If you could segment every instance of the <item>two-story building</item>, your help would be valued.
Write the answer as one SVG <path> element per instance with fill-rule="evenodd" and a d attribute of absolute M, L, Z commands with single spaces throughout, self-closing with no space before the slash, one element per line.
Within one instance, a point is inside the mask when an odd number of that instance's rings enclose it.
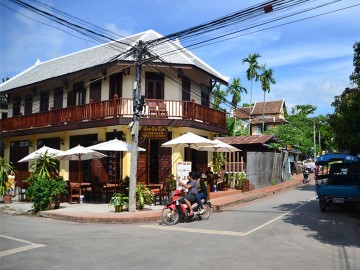
<path fill-rule="evenodd" d="M 244 107 L 235 110 L 236 117 L 244 121 L 245 125 L 249 125 L 249 114 L 250 116 L 250 125 L 251 135 L 262 135 L 262 126 L 264 121 L 264 131 L 268 130 L 277 125 L 281 125 L 286 123 L 285 117 L 287 113 L 285 104 L 285 100 L 277 100 L 275 101 L 269 101 L 265 102 L 265 107 L 263 102 L 257 102 L 252 106 Z"/>
<path fill-rule="evenodd" d="M 115 138 L 131 143 L 131 135 L 128 126 L 133 116 L 133 86 L 135 78 L 135 65 L 132 49 L 140 40 L 146 42 L 164 37 L 152 29 L 112 42 L 87 49 L 44 62 L 37 61 L 35 65 L 0 85 L 0 94 L 4 95 L 8 102 L 8 118 L 0 119 L 1 145 L 5 158 L 16 166 L 18 180 L 24 179 L 28 174 L 29 163 L 17 163 L 20 159 L 44 145 L 57 149 L 66 150 L 77 145 L 88 146 Z M 139 153 L 138 160 L 138 181 L 146 183 L 162 183 L 170 172 L 174 172 L 176 161 L 191 160 L 194 168 L 207 168 L 210 154 L 181 148 L 163 148 L 161 144 L 188 131 L 212 139 L 215 134 L 226 133 L 226 113 L 212 109 L 210 105 L 212 89 L 216 83 L 227 84 L 228 78 L 222 75 L 186 49 L 177 41 L 166 40 L 148 47 L 149 57 L 143 61 L 141 79 L 141 93 L 145 98 L 145 107 L 140 122 L 139 145 L 147 150 Z M 81 161 L 82 178 L 86 181 L 95 176 L 106 182 L 114 182 L 115 174 L 121 180 L 130 173 L 130 152 L 105 152 L 109 156 L 101 160 Z M 77 176 L 77 164 L 72 161 L 61 161 L 60 174 L 70 181 Z"/>

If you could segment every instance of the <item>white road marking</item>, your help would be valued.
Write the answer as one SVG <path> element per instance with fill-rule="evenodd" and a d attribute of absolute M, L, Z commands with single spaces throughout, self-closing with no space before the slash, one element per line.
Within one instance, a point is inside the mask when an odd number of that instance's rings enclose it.
<path fill-rule="evenodd" d="M 249 235 L 269 225 L 274 222 L 295 211 L 301 207 L 305 205 L 306 204 L 302 204 L 290 211 L 288 211 L 273 219 L 247 232 L 240 232 L 228 231 L 214 230 L 198 229 L 190 228 L 186 228 L 174 226 L 170 226 L 148 225 L 141 225 L 138 227 L 147 228 L 171 231 L 187 232 L 198 233 L 206 234 L 221 235 L 244 237 Z M 313 200 L 317 197 L 315 197 L 309 200 L 309 201 Z"/>
<path fill-rule="evenodd" d="M 26 246 L 11 249 L 3 251 L 0 252 L 0 257 L 2 257 L 25 251 L 42 247 L 47 246 L 42 244 L 37 244 L 24 240 L 7 236 L 3 235 L 0 235 L 0 237 L 19 242 L 27 244 Z"/>
<path fill-rule="evenodd" d="M 201 229 L 185 228 L 173 226 L 167 226 L 149 225 L 140 225 L 139 227 L 156 229 L 161 230 L 175 231 L 184 232 L 189 232 L 207 234 L 227 235 L 232 236 L 244 236 L 244 233 L 240 232 L 229 231 L 225 231 L 211 230 Z"/>

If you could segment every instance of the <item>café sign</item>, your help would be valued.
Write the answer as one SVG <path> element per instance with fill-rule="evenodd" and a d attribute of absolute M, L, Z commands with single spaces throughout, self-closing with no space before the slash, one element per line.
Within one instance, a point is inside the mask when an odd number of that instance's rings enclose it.
<path fill-rule="evenodd" d="M 141 130 L 141 137 L 144 139 L 151 139 L 166 140 L 168 137 L 168 132 L 167 128 L 163 127 L 143 127 Z"/>

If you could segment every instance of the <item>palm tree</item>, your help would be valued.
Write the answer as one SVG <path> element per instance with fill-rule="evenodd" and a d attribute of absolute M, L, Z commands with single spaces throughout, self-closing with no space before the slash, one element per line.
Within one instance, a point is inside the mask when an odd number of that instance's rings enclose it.
<path fill-rule="evenodd" d="M 236 108 L 238 104 L 241 100 L 241 93 L 245 92 L 246 94 L 247 92 L 247 90 L 241 84 L 240 78 L 234 78 L 232 84 L 228 86 L 227 93 L 229 93 L 232 95 L 232 99 L 231 104 Z"/>
<path fill-rule="evenodd" d="M 241 84 L 240 78 L 234 78 L 232 84 L 228 86 L 227 93 L 229 93 L 232 95 L 232 99 L 231 103 L 233 107 L 234 105 L 234 131 L 238 130 L 237 129 L 236 122 L 236 108 L 238 104 L 241 100 L 241 93 L 245 92 L 246 94 L 247 92 L 247 90 Z"/>
<path fill-rule="evenodd" d="M 252 97 L 252 84 L 254 77 L 256 81 L 257 81 L 259 77 L 258 73 L 257 73 L 260 68 L 259 63 L 258 65 L 257 59 L 262 56 L 261 55 L 257 53 L 253 53 L 255 54 L 250 54 L 248 57 L 243 59 L 242 61 L 243 65 L 244 63 L 248 63 L 249 65 L 247 71 L 246 70 L 247 79 L 251 81 L 250 97 L 249 116 L 249 124 L 250 122 L 251 115 Z M 250 128 L 249 131 L 250 133 Z"/>
<path fill-rule="evenodd" d="M 270 84 L 276 84 L 276 82 L 274 78 L 273 79 L 273 74 L 274 72 L 272 68 L 266 69 L 266 64 L 265 64 L 261 66 L 261 69 L 262 73 L 259 77 L 262 87 L 262 89 L 264 92 L 263 114 L 262 132 L 264 132 L 265 120 L 264 113 L 265 115 L 265 96 L 266 90 L 269 94 L 270 90 Z"/>
<path fill-rule="evenodd" d="M 216 83 L 215 88 L 212 93 L 213 99 L 213 103 L 212 108 L 215 109 L 221 110 L 220 104 L 225 100 L 225 95 L 226 95 L 225 91 L 220 89 L 221 85 Z"/>

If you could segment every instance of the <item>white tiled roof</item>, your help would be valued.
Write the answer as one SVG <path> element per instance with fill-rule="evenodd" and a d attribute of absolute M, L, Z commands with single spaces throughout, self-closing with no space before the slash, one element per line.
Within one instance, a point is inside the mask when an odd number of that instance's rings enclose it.
<path fill-rule="evenodd" d="M 153 30 L 149 30 L 119 40 L 119 42 L 111 42 L 97 46 L 74 53 L 57 58 L 44 62 L 39 61 L 33 66 L 0 85 L 0 92 L 6 91 L 29 85 L 43 81 L 97 66 L 116 60 L 133 61 L 132 55 L 125 57 L 121 53 L 128 51 L 132 47 L 124 44 L 135 45 L 139 40 L 148 41 L 164 37 Z M 192 65 L 196 66 L 220 80 L 227 82 L 229 78 L 222 75 L 190 52 L 182 47 L 179 42 L 169 41 L 150 48 L 150 53 L 160 56 L 162 60 L 168 63 Z M 159 59 L 154 62 L 159 62 Z"/>

